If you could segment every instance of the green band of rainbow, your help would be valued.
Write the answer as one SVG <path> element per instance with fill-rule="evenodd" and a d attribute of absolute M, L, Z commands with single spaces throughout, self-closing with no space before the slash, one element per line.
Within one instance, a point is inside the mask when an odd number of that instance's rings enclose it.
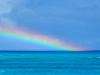
<path fill-rule="evenodd" d="M 4 36 L 11 37 L 18 39 L 19 39 L 33 43 L 34 43 L 38 44 L 36 43 L 43 45 L 53 48 L 57 50 L 63 50 L 66 51 L 64 50 L 69 51 L 80 51 L 84 50 L 84 49 L 74 46 L 68 43 L 67 45 L 65 42 L 59 41 L 61 40 L 51 38 L 44 35 L 38 34 L 33 34 L 25 31 L 21 29 L 21 30 L 16 28 L 14 31 L 14 29 L 10 30 L 6 30 L 8 29 L 0 31 L 0 36 Z"/>

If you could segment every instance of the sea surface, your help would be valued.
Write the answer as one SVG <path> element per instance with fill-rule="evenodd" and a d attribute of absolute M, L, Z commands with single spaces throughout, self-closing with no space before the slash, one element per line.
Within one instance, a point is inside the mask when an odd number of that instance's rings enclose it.
<path fill-rule="evenodd" d="M 99 51 L 83 52 L 75 52 L 59 51 L 50 51 L 52 52 L 46 51 L 39 51 L 41 52 L 35 51 L 14 51 L 16 52 L 10 51 L 1 51 L 0 54 L 0 75 L 100 75 L 100 53 Z"/>

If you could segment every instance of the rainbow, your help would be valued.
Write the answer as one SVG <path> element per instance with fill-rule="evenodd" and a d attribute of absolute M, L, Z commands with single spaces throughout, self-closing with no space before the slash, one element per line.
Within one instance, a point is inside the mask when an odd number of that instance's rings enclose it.
<path fill-rule="evenodd" d="M 16 39 L 19 39 L 23 41 L 27 41 L 31 43 L 42 45 L 47 46 L 49 51 L 49 47 L 50 49 L 59 50 L 63 50 L 66 51 L 64 50 L 69 51 L 81 51 L 85 49 L 76 46 L 71 43 L 67 42 L 69 43 L 67 44 L 64 42 L 60 40 L 55 38 L 51 38 L 47 36 L 36 33 L 27 32 L 26 30 L 23 30 L 19 28 L 9 29 L 5 28 L 1 28 L 0 31 L 0 36 L 4 36 L 11 37 L 12 39 L 12 37 Z"/>

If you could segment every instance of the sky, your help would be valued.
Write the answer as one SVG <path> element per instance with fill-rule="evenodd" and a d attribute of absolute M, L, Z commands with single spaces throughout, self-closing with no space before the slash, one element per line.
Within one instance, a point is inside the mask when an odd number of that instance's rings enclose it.
<path fill-rule="evenodd" d="M 38 32 L 45 35 L 54 37 L 64 41 L 67 43 L 67 41 L 73 42 L 74 43 L 85 48 L 92 50 L 100 50 L 100 13 L 100 1 L 98 0 L 0 0 L 0 23 L 4 25 L 9 28 L 13 28 L 17 27 L 26 29 L 32 32 Z M 0 45 L 4 46 L 2 43 L 3 42 L 0 42 L 1 44 Z M 12 46 L 15 48 L 17 47 Z"/>

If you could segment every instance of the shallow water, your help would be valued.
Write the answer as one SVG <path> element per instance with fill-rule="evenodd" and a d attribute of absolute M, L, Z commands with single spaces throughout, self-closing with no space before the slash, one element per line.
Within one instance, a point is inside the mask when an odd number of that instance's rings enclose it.
<path fill-rule="evenodd" d="M 66 74 L 71 75 L 100 75 L 100 52 L 0 52 L 0 75 L 68 75 Z"/>

